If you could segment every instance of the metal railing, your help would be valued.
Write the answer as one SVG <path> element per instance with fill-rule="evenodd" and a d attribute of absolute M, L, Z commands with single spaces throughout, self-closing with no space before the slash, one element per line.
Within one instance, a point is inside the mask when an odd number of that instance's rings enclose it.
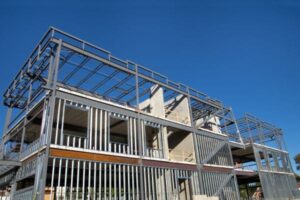
<path fill-rule="evenodd" d="M 19 152 L 15 152 L 9 151 L 10 152 L 6 152 L 4 155 L 4 158 L 7 160 L 18 160 Z"/>
<path fill-rule="evenodd" d="M 110 143 L 111 152 L 118 153 L 123 153 L 125 154 L 129 152 L 129 146 L 128 144 L 113 142 Z"/>
<path fill-rule="evenodd" d="M 92 142 L 91 143 L 89 142 L 87 137 L 76 136 L 72 135 L 67 135 L 65 134 L 63 138 L 63 140 L 62 144 L 56 144 L 59 145 L 69 147 L 84 149 L 88 149 L 93 150 L 111 152 L 115 153 L 128 154 L 133 154 L 135 153 L 134 149 L 130 149 L 130 147 L 128 144 L 115 142 L 109 142 L 106 150 L 104 149 L 95 149 Z"/>
<path fill-rule="evenodd" d="M 29 155 L 38 150 L 41 145 L 40 140 L 41 142 L 40 138 L 38 139 L 37 139 L 24 148 L 25 149 L 21 152 L 20 159 L 24 158 Z"/>
<path fill-rule="evenodd" d="M 87 149 L 87 138 L 85 137 L 76 136 L 70 135 L 66 135 L 64 136 L 63 145 L 65 146 L 79 148 Z"/>
<path fill-rule="evenodd" d="M 150 148 L 149 147 L 144 150 L 146 150 L 145 154 L 146 154 L 145 156 L 156 158 L 163 158 L 163 151 L 162 149 Z"/>
<path fill-rule="evenodd" d="M 24 163 L 23 163 L 22 167 L 17 171 L 16 178 L 18 180 L 20 180 L 27 177 L 32 175 L 36 173 L 36 171 L 37 159 L 35 159 L 28 162 Z"/>
<path fill-rule="evenodd" d="M 247 163 L 243 164 L 236 163 L 234 167 L 236 169 L 243 170 L 252 171 L 256 171 L 258 170 L 257 165 L 256 163 L 250 163 L 252 164 Z"/>

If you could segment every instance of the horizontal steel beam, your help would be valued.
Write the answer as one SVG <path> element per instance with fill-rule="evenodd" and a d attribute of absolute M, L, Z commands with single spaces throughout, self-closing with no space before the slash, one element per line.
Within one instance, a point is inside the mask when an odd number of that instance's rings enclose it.
<path fill-rule="evenodd" d="M 6 160 L 0 160 L 0 166 L 21 166 L 21 162 L 20 161 Z"/>

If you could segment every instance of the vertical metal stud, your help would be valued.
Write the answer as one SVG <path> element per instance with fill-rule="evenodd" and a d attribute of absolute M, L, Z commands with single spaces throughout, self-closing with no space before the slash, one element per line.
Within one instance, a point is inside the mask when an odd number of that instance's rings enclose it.
<path fill-rule="evenodd" d="M 132 150 L 132 135 L 131 137 L 132 133 L 131 135 L 132 128 L 131 117 L 129 117 L 127 124 L 128 122 L 128 130 L 127 128 L 128 132 L 127 130 L 128 134 L 128 141 L 127 154 L 131 154 Z"/>
<path fill-rule="evenodd" d="M 93 139 L 93 108 L 91 107 L 89 111 L 89 115 L 88 122 L 89 126 L 88 124 L 88 138 L 89 144 L 87 148 L 89 149 L 93 149 L 92 143 Z"/>
<path fill-rule="evenodd" d="M 73 184 L 74 170 L 74 160 L 72 160 L 71 165 L 71 173 L 70 188 L 70 199 L 73 199 Z"/>
<path fill-rule="evenodd" d="M 60 114 L 61 108 L 61 101 L 63 100 L 59 99 L 58 102 L 58 103 L 57 118 L 55 134 L 55 139 L 54 144 L 57 144 L 58 134 L 59 130 L 60 118 L 61 112 Z"/>
<path fill-rule="evenodd" d="M 109 163 L 108 166 L 109 164 L 109 200 L 113 199 L 112 198 L 112 166 L 111 165 L 113 164 Z"/>
<path fill-rule="evenodd" d="M 107 130 L 107 125 L 108 127 L 107 120 L 107 111 L 104 111 L 104 151 L 107 151 L 107 133 L 108 135 Z"/>
<path fill-rule="evenodd" d="M 95 140 L 94 138 L 94 149 L 97 150 L 98 150 L 98 144 L 97 146 L 98 140 L 98 136 L 97 138 L 98 134 L 98 111 L 100 110 L 96 109 L 95 110 L 95 118 L 94 133 L 95 135 L 94 136 Z"/>
<path fill-rule="evenodd" d="M 62 160 L 60 157 L 59 162 L 59 166 L 58 179 L 58 183 L 57 188 L 61 191 L 62 191 L 60 186 L 61 178 L 61 172 L 62 164 Z M 56 194 L 58 195 L 58 193 Z M 56 197 L 58 198 L 60 197 Z"/>
<path fill-rule="evenodd" d="M 85 175 L 86 171 L 86 162 L 88 161 L 83 161 L 83 172 L 82 187 L 82 200 L 86 199 L 85 198 L 85 177 L 86 173 Z"/>
<path fill-rule="evenodd" d="M 102 200 L 102 163 L 99 163 L 99 200 Z"/>
<path fill-rule="evenodd" d="M 121 164 L 119 164 L 118 167 L 118 199 L 120 200 L 121 198 L 121 188 L 122 190 L 121 183 Z"/>
<path fill-rule="evenodd" d="M 137 119 L 134 119 L 134 155 L 137 155 L 137 145 L 138 147 L 137 140 L 137 134 L 138 136 L 137 131 Z"/>
<path fill-rule="evenodd" d="M 67 159 L 66 158 L 65 165 L 65 169 L 64 184 L 64 200 L 66 199 L 67 193 L 67 185 L 68 171 L 68 164 L 69 160 Z"/>
<path fill-rule="evenodd" d="M 150 178 L 150 167 L 147 167 L 147 179 L 148 191 L 148 195 L 149 199 L 152 199 L 151 185 Z"/>
<path fill-rule="evenodd" d="M 107 165 L 108 164 L 104 163 L 104 200 L 108 199 L 107 198 Z"/>
<path fill-rule="evenodd" d="M 64 100 L 63 103 L 62 117 L 61 124 L 60 140 L 60 145 L 63 145 L 64 135 L 64 122 L 65 114 L 66 100 Z"/>
<path fill-rule="evenodd" d="M 77 164 L 77 179 L 76 183 L 77 181 L 76 186 L 76 200 L 78 200 L 79 196 L 79 189 L 80 175 L 80 162 L 78 159 Z"/>
<path fill-rule="evenodd" d="M 150 170 L 151 180 L 152 194 L 152 198 L 155 199 L 156 199 L 155 183 L 154 178 L 154 171 L 153 173 L 154 168 L 152 166 Z"/>
<path fill-rule="evenodd" d="M 124 195 L 124 199 L 126 199 L 126 165 L 123 165 L 123 185 Z"/>
<path fill-rule="evenodd" d="M 94 177 L 93 189 L 94 193 L 93 191 L 93 199 L 96 200 L 97 188 L 97 175 L 96 177 L 97 173 L 96 175 L 97 169 L 97 164 L 98 163 L 94 162 L 94 168 L 93 173 L 94 171 L 94 175 L 93 179 Z"/>
<path fill-rule="evenodd" d="M 139 193 L 140 195 L 139 190 L 139 177 L 138 179 L 139 175 L 139 167 L 137 166 L 135 166 L 136 174 L 135 172 L 136 184 L 136 198 L 139 199 L 140 199 L 140 196 Z"/>
<path fill-rule="evenodd" d="M 102 110 L 100 110 L 99 123 L 100 121 L 99 126 L 100 124 L 99 133 L 99 145 L 100 151 L 104 150 L 102 148 L 102 136 L 103 138 L 102 133 L 103 119 L 103 115 Z"/>
<path fill-rule="evenodd" d="M 52 199 L 54 187 L 54 180 L 55 170 L 56 158 L 53 158 L 53 163 L 52 164 L 53 166 L 52 167 L 51 182 L 51 188 L 50 195 L 50 199 Z"/>
<path fill-rule="evenodd" d="M 114 199 L 117 200 L 117 182 L 116 178 L 117 174 L 117 169 L 116 171 L 117 167 L 116 169 L 116 164 L 113 164 L 114 168 L 114 173 L 113 171 L 114 175 Z"/>
<path fill-rule="evenodd" d="M 149 199 L 147 198 L 148 192 L 147 182 L 146 179 L 147 179 L 146 174 L 146 167 L 143 167 L 142 170 L 143 170 L 143 174 L 144 188 L 144 194 L 143 194 L 145 199 Z"/>
<path fill-rule="evenodd" d="M 127 189 L 128 193 L 127 191 L 128 195 L 128 199 L 131 199 L 131 196 L 130 191 L 131 193 L 130 189 L 131 191 L 130 186 L 130 167 L 131 166 L 127 165 L 127 187 L 128 191 Z"/>
<path fill-rule="evenodd" d="M 87 198 L 90 199 L 91 197 L 91 161 L 89 161 L 89 167 L 88 171 L 89 169 L 88 174 L 88 191 Z"/>
<path fill-rule="evenodd" d="M 135 200 L 135 181 L 134 174 L 135 176 L 134 170 L 134 166 L 131 166 L 131 174 L 132 182 L 131 180 L 132 184 L 132 199 Z"/>

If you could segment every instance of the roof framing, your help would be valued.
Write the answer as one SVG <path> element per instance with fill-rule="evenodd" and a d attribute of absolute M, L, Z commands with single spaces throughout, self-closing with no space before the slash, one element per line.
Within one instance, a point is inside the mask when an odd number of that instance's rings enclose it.
<path fill-rule="evenodd" d="M 139 103 L 148 96 L 151 95 L 151 88 L 156 85 L 164 89 L 165 93 L 164 98 L 165 102 L 180 95 L 188 98 L 192 115 L 194 121 L 198 120 L 199 118 L 217 116 L 221 123 L 220 128 L 225 131 L 226 127 L 235 122 L 233 115 L 229 115 L 232 109 L 226 107 L 218 100 L 211 98 L 207 95 L 183 84 L 172 81 L 167 77 L 129 60 L 122 60 L 114 56 L 108 51 L 53 27 L 50 28 L 37 45 L 17 75 L 9 86 L 4 95 L 4 104 L 11 108 L 25 109 L 38 94 L 51 88 L 46 85 L 49 80 L 49 67 L 53 61 L 58 45 L 61 44 L 57 77 L 57 85 L 72 90 L 81 92 L 132 107 L 139 109 Z M 239 133 L 237 129 L 233 133 Z M 228 130 L 226 133 L 231 134 Z"/>

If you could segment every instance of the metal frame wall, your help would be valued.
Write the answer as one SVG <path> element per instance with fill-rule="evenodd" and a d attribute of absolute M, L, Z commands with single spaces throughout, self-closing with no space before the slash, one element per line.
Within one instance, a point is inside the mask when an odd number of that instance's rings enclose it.
<path fill-rule="evenodd" d="M 190 184 L 194 185 L 197 184 L 193 177 L 194 172 L 189 170 L 185 170 L 166 168 L 150 167 L 117 163 L 96 162 L 85 160 L 64 159 L 55 157 L 50 160 L 51 166 L 51 181 L 49 181 L 47 186 L 53 188 L 50 192 L 49 196 L 52 197 L 68 199 L 152 199 L 174 199 L 178 198 L 179 190 L 177 179 L 191 179 Z M 142 186 L 144 190 L 140 190 Z"/>
<path fill-rule="evenodd" d="M 261 184 L 265 199 L 289 199 L 296 198 L 299 194 L 295 177 L 291 165 L 288 152 L 281 150 L 277 149 L 273 149 L 262 145 L 253 144 L 253 148 L 256 161 Z"/>
<path fill-rule="evenodd" d="M 235 122 L 230 109 L 224 107 L 221 102 L 211 99 L 206 95 L 186 86 L 172 82 L 168 78 L 130 61 L 123 61 L 113 56 L 109 52 L 54 28 L 50 28 L 34 50 L 30 57 L 5 93 L 4 103 L 9 107 L 5 125 L 3 147 L 11 137 L 11 132 L 16 125 L 22 123 L 26 124 L 28 112 L 39 102 L 43 101 L 43 115 L 41 125 L 41 135 L 40 139 L 32 143 L 29 148 L 22 150 L 16 160 L 23 159 L 37 151 L 35 164 L 36 168 L 35 181 L 32 193 L 35 199 L 41 199 L 44 195 L 44 187 L 46 180 L 50 148 L 54 129 L 54 145 L 58 145 L 69 146 L 75 145 L 74 138 L 66 138 L 66 145 L 62 134 L 58 132 L 63 127 L 58 127 L 64 115 L 59 113 L 64 111 L 66 102 L 87 103 L 95 104 L 94 108 L 89 106 L 89 126 L 99 126 L 103 123 L 96 124 L 97 118 L 103 117 L 108 120 L 109 113 L 115 113 L 122 116 L 128 117 L 129 124 L 130 144 L 126 154 L 144 157 L 146 151 L 141 155 L 137 155 L 137 148 L 141 149 L 145 146 L 142 137 L 137 137 L 138 133 L 143 133 L 143 123 L 151 123 L 157 126 L 169 126 L 188 131 L 194 134 L 201 131 L 197 128 L 203 126 L 213 117 L 220 119 L 220 124 L 216 124 L 226 134 L 231 134 L 225 131 L 227 125 Z M 140 102 L 146 98 L 153 85 L 158 85 L 164 89 L 164 99 L 167 101 L 179 95 L 183 95 L 189 99 L 191 112 L 192 126 L 166 120 L 159 119 L 142 113 L 146 111 L 139 111 Z M 120 108 L 103 103 L 99 103 L 79 96 L 65 93 L 63 89 L 68 90 L 128 107 L 129 109 Z M 84 141 L 86 149 L 97 150 L 97 142 L 92 149 L 91 145 L 98 135 L 93 133 L 93 129 L 89 129 L 89 137 Z M 92 81 L 95 74 L 103 77 L 94 87 L 86 88 L 86 83 Z M 195 127 L 196 120 L 203 118 L 201 126 Z M 166 152 L 162 136 L 160 137 L 161 149 Z M 108 151 L 113 153 L 108 143 L 104 143 Z M 37 88 L 33 89 L 33 81 L 39 82 Z M 23 125 L 22 139 L 26 131 L 25 125 Z M 164 158 L 167 153 L 162 153 L 157 158 Z M 16 115 L 11 114 L 13 110 L 21 111 Z M 163 128 L 160 128 L 160 134 L 163 134 Z M 17 174 L 22 174 L 22 167 Z M 59 108 L 55 112 L 56 104 Z M 54 117 L 58 122 L 54 124 Z M 83 78 L 77 75 L 84 74 Z M 107 134 L 110 130 L 104 129 Z M 117 95 L 115 91 L 121 91 Z M 220 138 L 227 138 L 225 135 Z M 30 194 L 27 190 L 26 194 Z"/>
<path fill-rule="evenodd" d="M 299 197 L 299 192 L 297 192 L 296 180 L 290 161 L 289 154 L 286 150 L 286 147 L 283 138 L 283 134 L 282 130 L 271 124 L 267 122 L 261 120 L 248 114 L 245 115 L 245 116 L 237 120 L 237 124 L 239 128 L 241 136 L 245 145 L 252 148 L 256 164 L 256 168 L 258 173 L 264 196 L 265 199 L 291 199 Z"/>
<path fill-rule="evenodd" d="M 7 164 L 16 161 L 15 165 L 0 166 L 1 176 L 0 186 L 12 185 L 11 194 L 15 199 L 44 199 L 46 188 L 50 187 L 50 195 L 57 195 L 57 191 L 64 193 L 69 192 L 61 186 L 71 186 L 70 198 L 79 197 L 79 188 L 83 187 L 81 198 L 85 196 L 98 196 L 109 188 L 108 199 L 117 199 L 127 195 L 128 199 L 171 199 L 178 195 L 179 179 L 182 187 L 186 186 L 185 179 L 187 179 L 191 195 L 202 195 L 217 196 L 221 199 L 239 199 L 236 177 L 233 170 L 233 165 L 229 140 L 243 145 L 244 141 L 238 127 L 231 108 L 226 107 L 219 101 L 180 83 L 176 83 L 160 74 L 131 61 L 125 61 L 115 57 L 108 51 L 55 28 L 50 27 L 27 60 L 4 94 L 4 103 L 8 108 L 4 128 L 1 150 L 2 162 Z M 169 162 L 166 127 L 172 127 L 192 134 L 194 143 L 195 161 L 191 163 Z M 68 136 L 64 131 L 65 111 L 67 107 L 86 110 L 88 118 L 86 138 Z M 110 118 L 126 121 L 127 127 L 127 144 L 112 144 L 110 138 Z M 151 106 L 141 107 L 157 90 L 161 90 L 163 108 L 165 112 L 162 116 L 158 117 L 151 114 Z M 92 154 L 97 157 L 100 153 L 102 161 L 55 156 L 51 154 L 54 149 L 67 150 L 79 153 L 83 152 Z M 40 137 L 26 145 L 24 141 L 30 123 L 37 117 L 40 121 Z M 145 144 L 146 132 L 145 125 L 159 129 L 157 134 L 158 148 L 149 151 Z M 168 118 L 168 114 L 177 106 L 186 100 L 189 114 L 188 120 Z M 34 177 L 34 185 L 25 188 L 21 187 L 28 177 Z M 20 150 L 15 153 L 11 152 L 7 147 L 12 143 Z M 106 156 L 113 156 L 123 162 L 109 162 Z M 100 177 L 104 176 L 113 187 L 103 184 Z M 117 188 L 117 179 L 123 180 L 120 186 L 116 192 L 113 188 Z M 130 160 L 136 159 L 136 163 L 127 163 L 123 158 Z M 97 193 L 92 186 L 101 186 Z M 264 123 L 259 126 L 269 128 L 269 125 Z M 77 169 L 77 176 L 75 189 L 75 173 Z M 16 174 L 15 178 L 11 179 L 11 174 Z M 87 179 L 80 183 L 79 178 Z M 165 189 L 167 193 L 161 193 Z M 93 170 L 98 168 L 102 170 Z"/>
<path fill-rule="evenodd" d="M 221 199 L 239 199 L 239 192 L 234 171 L 231 151 L 227 137 L 222 139 L 200 134 L 197 134 L 196 137 L 198 157 L 199 157 L 201 178 L 200 182 L 203 184 L 201 193 L 210 196 L 217 196 Z"/>

